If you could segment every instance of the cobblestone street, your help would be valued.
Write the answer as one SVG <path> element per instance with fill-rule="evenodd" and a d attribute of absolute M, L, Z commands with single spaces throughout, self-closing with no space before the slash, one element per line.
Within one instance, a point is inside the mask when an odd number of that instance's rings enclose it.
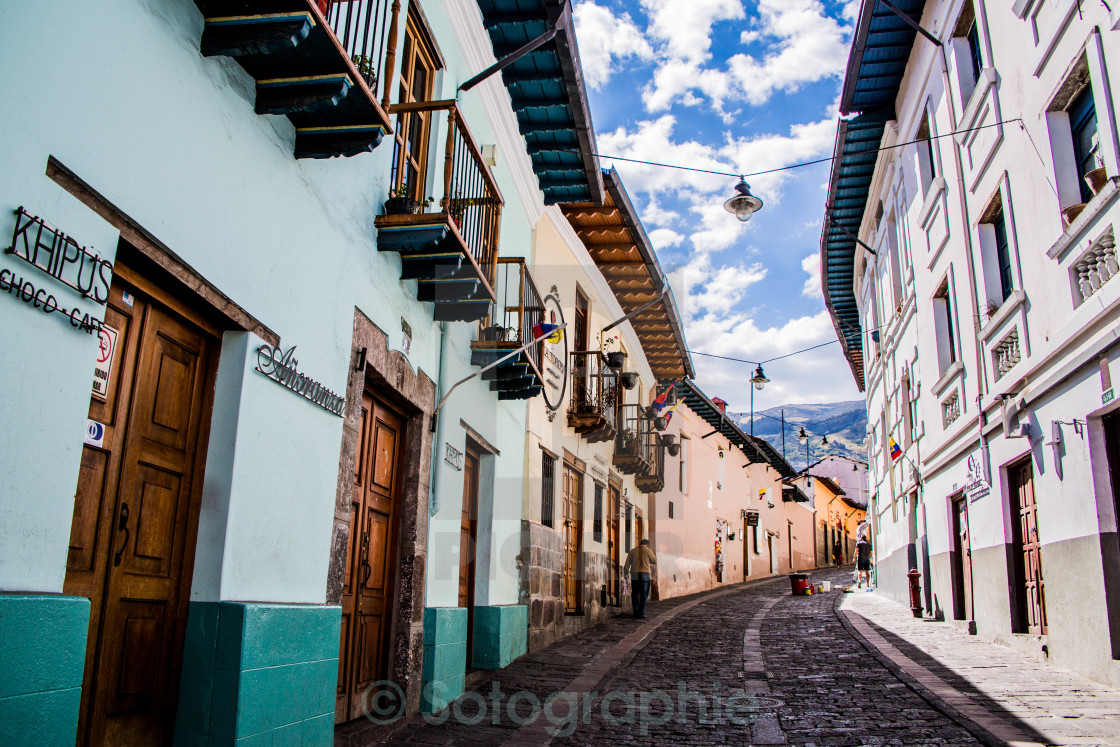
<path fill-rule="evenodd" d="M 447 711 L 405 723 L 390 736 L 389 744 L 628 745 L 906 745 L 1041 744 L 1120 745 L 1120 693 L 969 635 L 950 624 L 914 620 L 907 609 L 871 593 L 844 594 L 839 588 L 851 580 L 850 570 L 812 573 L 813 582 L 831 581 L 833 591 L 806 597 L 791 597 L 785 576 L 651 604 L 648 620 L 633 620 L 627 615 L 522 658 L 503 671 L 483 674 Z"/>

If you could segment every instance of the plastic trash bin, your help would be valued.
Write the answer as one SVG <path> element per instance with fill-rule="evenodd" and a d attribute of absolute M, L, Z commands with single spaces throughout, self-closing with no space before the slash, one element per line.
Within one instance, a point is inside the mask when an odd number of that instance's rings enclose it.
<path fill-rule="evenodd" d="M 792 595 L 803 595 L 807 594 L 808 588 L 808 575 L 803 573 L 794 573 L 789 575 L 791 586 L 791 591 Z"/>

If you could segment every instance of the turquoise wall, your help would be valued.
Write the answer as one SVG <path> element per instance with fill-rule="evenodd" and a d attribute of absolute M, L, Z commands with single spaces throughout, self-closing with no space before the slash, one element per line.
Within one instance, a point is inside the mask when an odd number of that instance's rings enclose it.
<path fill-rule="evenodd" d="M 75 744 L 90 611 L 90 600 L 79 597 L 3 594 L 0 598 L 0 745 L 71 745 Z"/>
<path fill-rule="evenodd" d="M 527 652 L 528 628 L 528 605 L 504 605 L 502 606 L 476 607 L 473 630 L 472 666 L 483 669 L 498 669 L 506 667 L 515 659 Z"/>
<path fill-rule="evenodd" d="M 341 607 L 193 602 L 190 607 L 175 733 L 175 744 L 279 744 L 332 745 L 341 617 Z"/>
<path fill-rule="evenodd" d="M 422 692 L 420 709 L 422 713 L 432 713 L 441 710 L 463 692 L 466 666 L 467 609 L 456 607 L 426 608 L 424 612 L 424 651 L 422 677 Z"/>

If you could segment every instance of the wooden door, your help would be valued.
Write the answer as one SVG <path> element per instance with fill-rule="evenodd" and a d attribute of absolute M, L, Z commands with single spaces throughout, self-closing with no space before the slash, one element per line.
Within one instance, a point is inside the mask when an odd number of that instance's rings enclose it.
<path fill-rule="evenodd" d="M 608 504 L 607 535 L 608 569 L 608 593 L 614 604 L 619 604 L 621 567 L 619 542 L 620 498 L 619 487 L 613 483 L 609 485 Z"/>
<path fill-rule="evenodd" d="M 768 532 L 767 535 L 767 540 L 770 568 L 770 574 L 778 574 L 778 558 L 776 552 L 774 541 L 774 536 Z"/>
<path fill-rule="evenodd" d="M 112 284 L 105 320 L 110 330 L 103 335 L 99 356 L 113 356 L 104 400 L 92 396 L 88 416 L 105 427 L 101 446 L 83 446 L 63 591 L 92 600 L 79 721 L 79 744 L 140 745 L 169 743 L 174 719 L 193 562 L 218 344 L 214 335 L 119 278 Z"/>
<path fill-rule="evenodd" d="M 973 620 L 972 597 L 972 575 L 967 500 L 966 496 L 952 502 L 953 512 L 954 547 L 955 555 L 953 565 L 954 615 L 956 619 Z"/>
<path fill-rule="evenodd" d="M 355 461 L 354 488 L 351 506 L 348 553 L 343 582 L 342 615 L 335 721 L 339 723 L 362 716 L 364 704 L 373 693 L 365 693 L 373 682 L 389 679 L 390 630 L 394 611 L 394 587 L 398 562 L 395 539 L 400 497 L 399 472 L 405 419 L 370 392 L 365 392 L 362 401 L 359 450 Z"/>
<path fill-rule="evenodd" d="M 1117 524 L 1116 528 L 1120 531 L 1120 412 L 1112 412 L 1102 418 L 1102 425 L 1104 433 L 1107 460 L 1111 487 L 1115 506 L 1114 514 Z"/>
<path fill-rule="evenodd" d="M 464 461 L 464 476 L 460 530 L 458 606 L 468 610 L 466 661 L 469 668 L 473 660 L 473 620 L 475 593 L 475 582 L 479 479 L 479 468 L 480 454 L 468 444 L 466 450 Z"/>
<path fill-rule="evenodd" d="M 563 584 L 565 612 L 575 613 L 580 610 L 582 602 L 580 592 L 579 575 L 579 562 L 581 553 L 582 535 L 582 473 L 565 464 L 563 483 L 564 551 Z"/>
<path fill-rule="evenodd" d="M 1047 635 L 1047 629 L 1043 576 L 1040 554 L 1041 544 L 1038 531 L 1037 510 L 1033 488 L 1033 473 L 1031 461 L 1028 459 L 1009 468 L 1008 473 L 1011 496 L 1013 537 L 1016 554 L 1016 572 L 1020 598 L 1019 609 L 1026 632 L 1037 635 Z"/>

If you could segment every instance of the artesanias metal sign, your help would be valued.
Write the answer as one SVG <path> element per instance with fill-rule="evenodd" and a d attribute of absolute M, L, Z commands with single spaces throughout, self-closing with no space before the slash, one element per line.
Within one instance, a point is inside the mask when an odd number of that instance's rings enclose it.
<path fill-rule="evenodd" d="M 297 371 L 298 363 L 294 358 L 295 345 L 281 353 L 280 349 L 264 344 L 257 349 L 258 356 L 257 371 L 322 408 L 339 416 L 344 415 L 345 399 L 337 395 L 314 380 Z"/>

